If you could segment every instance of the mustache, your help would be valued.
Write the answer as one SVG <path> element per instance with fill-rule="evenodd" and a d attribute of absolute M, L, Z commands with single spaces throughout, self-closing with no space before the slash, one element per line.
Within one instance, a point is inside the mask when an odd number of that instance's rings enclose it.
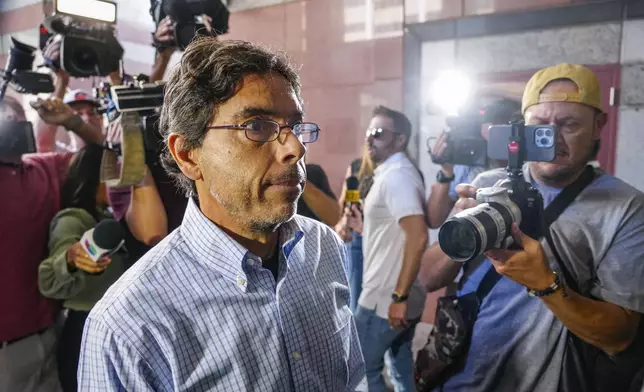
<path fill-rule="evenodd" d="M 272 176 L 266 179 L 265 182 L 267 184 L 276 184 L 293 182 L 302 183 L 306 181 L 306 173 L 303 169 L 298 166 L 290 166 L 288 169 L 278 175 Z"/>

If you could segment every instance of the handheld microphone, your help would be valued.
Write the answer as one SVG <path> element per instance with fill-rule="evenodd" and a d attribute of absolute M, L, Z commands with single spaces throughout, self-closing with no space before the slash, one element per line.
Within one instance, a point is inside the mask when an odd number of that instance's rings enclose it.
<path fill-rule="evenodd" d="M 107 219 L 100 222 L 93 228 L 85 232 L 81 238 L 80 243 L 83 248 L 95 263 L 101 258 L 113 254 L 120 249 L 124 242 L 124 233 L 119 223 L 113 219 Z"/>
<path fill-rule="evenodd" d="M 349 210 L 352 216 L 356 215 L 352 210 L 352 206 L 357 205 L 360 209 L 360 203 L 359 180 L 354 176 L 349 176 L 346 181 L 345 205 Z"/>
<path fill-rule="evenodd" d="M 352 204 L 358 204 L 360 199 L 359 186 L 359 180 L 354 176 L 347 177 L 346 184 L 345 205 L 350 208 Z"/>

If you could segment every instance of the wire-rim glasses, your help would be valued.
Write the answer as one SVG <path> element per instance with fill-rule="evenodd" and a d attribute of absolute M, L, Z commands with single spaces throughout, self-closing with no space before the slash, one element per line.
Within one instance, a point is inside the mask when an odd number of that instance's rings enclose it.
<path fill-rule="evenodd" d="M 258 142 L 270 142 L 276 140 L 283 129 L 290 128 L 292 133 L 304 144 L 313 143 L 318 139 L 320 129 L 317 124 L 308 122 L 299 122 L 292 125 L 282 125 L 272 120 L 256 119 L 237 125 L 230 125 L 210 126 L 206 129 L 229 129 L 244 130 L 246 137 L 250 140 Z"/>

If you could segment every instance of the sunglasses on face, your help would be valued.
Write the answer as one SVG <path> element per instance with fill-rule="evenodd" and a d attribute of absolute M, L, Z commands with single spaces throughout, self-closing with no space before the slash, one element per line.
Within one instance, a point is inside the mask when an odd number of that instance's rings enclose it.
<path fill-rule="evenodd" d="M 371 128 L 366 130 L 366 138 L 373 137 L 371 138 L 377 139 L 381 138 L 385 132 L 395 133 L 396 132 L 387 129 L 381 128 Z"/>
<path fill-rule="evenodd" d="M 231 125 L 211 126 L 206 129 L 229 129 L 244 130 L 246 137 L 250 140 L 258 142 L 270 142 L 276 140 L 283 129 L 290 128 L 292 133 L 296 136 L 301 143 L 306 144 L 315 142 L 318 137 L 320 129 L 317 124 L 308 122 L 302 122 L 291 125 L 283 125 L 271 120 L 255 119 L 257 120 L 251 120 L 239 125 Z"/>

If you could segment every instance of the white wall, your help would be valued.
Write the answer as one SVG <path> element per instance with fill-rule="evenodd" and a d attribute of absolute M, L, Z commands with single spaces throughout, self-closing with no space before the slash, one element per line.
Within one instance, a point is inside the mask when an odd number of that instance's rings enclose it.
<path fill-rule="evenodd" d="M 634 20 L 624 22 L 621 61 L 623 65 L 621 78 L 620 113 L 618 131 L 616 162 L 616 175 L 639 189 L 644 191 L 644 177 L 642 173 L 642 151 L 644 151 L 644 44 L 644 20 Z"/>

